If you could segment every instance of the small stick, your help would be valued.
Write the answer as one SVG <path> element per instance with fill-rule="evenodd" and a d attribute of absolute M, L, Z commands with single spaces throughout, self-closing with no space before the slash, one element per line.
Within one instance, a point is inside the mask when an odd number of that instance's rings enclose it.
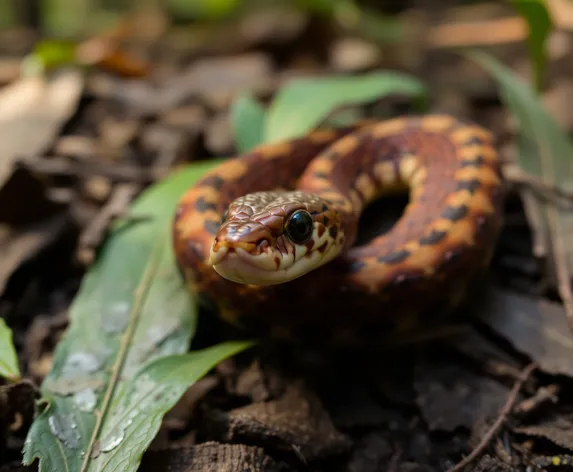
<path fill-rule="evenodd" d="M 549 402 L 556 403 L 558 400 L 558 395 L 560 390 L 559 386 L 555 384 L 552 384 L 548 386 L 539 388 L 533 396 L 524 400 L 514 408 L 514 413 L 522 415 L 530 413 L 544 404 Z"/>
<path fill-rule="evenodd" d="M 141 188 L 136 184 L 118 184 L 112 194 L 108 201 L 101 209 L 99 213 L 85 229 L 80 236 L 77 257 L 80 262 L 85 265 L 92 263 L 95 256 L 95 250 L 101 243 L 112 220 L 126 213 L 133 198 Z"/>
<path fill-rule="evenodd" d="M 526 367 L 522 372 L 520 376 L 516 381 L 512 389 L 509 394 L 506 402 L 499 414 L 496 420 L 491 427 L 483 437 L 478 445 L 473 449 L 471 453 L 459 462 L 452 468 L 447 471 L 450 472 L 457 472 L 461 470 L 476 458 L 487 446 L 491 440 L 497 433 L 512 409 L 517 399 L 517 396 L 522 386 L 537 366 L 537 363 L 533 362 Z"/>
<path fill-rule="evenodd" d="M 525 172 L 513 166 L 511 168 L 508 164 L 505 169 L 511 169 L 511 171 L 507 172 L 507 181 L 516 185 L 525 185 L 541 192 L 551 194 L 555 197 L 559 197 L 568 200 L 573 200 L 573 191 L 565 189 L 555 184 L 547 183 L 540 178 Z"/>
<path fill-rule="evenodd" d="M 80 177 L 103 176 L 115 183 L 119 183 L 123 182 L 144 184 L 153 181 L 153 176 L 151 171 L 131 165 L 113 164 L 109 164 L 97 161 L 91 160 L 76 161 L 58 156 L 52 156 L 45 158 L 36 157 L 34 156 L 17 161 L 17 165 L 27 170 L 50 176 L 61 176 Z"/>

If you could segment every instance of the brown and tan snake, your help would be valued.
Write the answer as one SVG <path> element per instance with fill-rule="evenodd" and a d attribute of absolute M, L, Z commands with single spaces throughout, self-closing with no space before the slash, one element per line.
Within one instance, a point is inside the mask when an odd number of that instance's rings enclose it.
<path fill-rule="evenodd" d="M 325 341 L 347 344 L 376 343 L 382 336 L 438 322 L 460 302 L 470 285 L 489 265 L 502 222 L 503 186 L 500 159 L 488 130 L 445 114 L 393 118 L 342 129 L 315 130 L 300 138 L 264 145 L 220 164 L 187 191 L 178 204 L 173 226 L 174 252 L 189 289 L 211 303 L 225 320 L 244 328 L 254 335 L 314 342 Z M 359 219 L 366 206 L 383 195 L 408 190 L 410 197 L 402 216 L 388 232 L 359 247 L 355 244 Z"/>

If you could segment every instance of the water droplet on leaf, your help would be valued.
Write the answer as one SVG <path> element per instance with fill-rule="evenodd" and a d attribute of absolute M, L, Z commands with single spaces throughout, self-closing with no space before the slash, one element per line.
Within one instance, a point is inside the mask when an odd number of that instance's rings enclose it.
<path fill-rule="evenodd" d="M 94 372 L 100 368 L 101 362 L 96 355 L 92 353 L 79 351 L 71 354 L 67 357 L 63 370 L 64 376 L 74 377 L 81 374 Z"/>
<path fill-rule="evenodd" d="M 55 414 L 50 416 L 48 420 L 50 429 L 55 436 L 63 442 L 66 447 L 73 449 L 77 448 L 79 445 L 80 436 L 77 430 L 77 425 L 75 422 L 72 414 L 68 414 L 64 415 L 60 414 Z"/>
<path fill-rule="evenodd" d="M 93 389 L 85 389 L 78 392 L 74 395 L 74 401 L 78 408 L 80 410 L 84 412 L 92 412 L 97 402 L 97 398 L 95 393 Z"/>
<path fill-rule="evenodd" d="M 105 438 L 101 440 L 100 445 L 100 450 L 103 452 L 108 452 L 112 450 L 116 447 L 121 443 L 125 436 L 125 429 L 119 427 L 113 431 Z"/>
<path fill-rule="evenodd" d="M 129 321 L 129 317 L 131 306 L 129 302 L 125 301 L 117 301 L 109 306 L 102 321 L 102 328 L 108 333 L 118 333 L 124 331 Z"/>

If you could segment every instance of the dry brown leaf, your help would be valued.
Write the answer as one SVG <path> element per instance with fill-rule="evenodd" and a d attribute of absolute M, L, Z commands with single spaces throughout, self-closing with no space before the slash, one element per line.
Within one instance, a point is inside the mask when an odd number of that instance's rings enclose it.
<path fill-rule="evenodd" d="M 83 75 L 79 72 L 74 70 L 66 70 L 58 73 L 49 79 L 42 77 L 25 77 L 2 89 L 0 93 L 0 136 L 2 136 L 2 146 L 0 152 L 0 188 L 10 176 L 14 162 L 17 158 L 42 154 L 51 146 L 64 123 L 69 119 L 76 109 L 83 89 L 84 83 Z"/>
<path fill-rule="evenodd" d="M 507 396 L 508 389 L 503 385 L 486 377 L 479 376 L 455 364 L 446 364 L 438 365 L 428 362 L 423 362 L 415 369 L 415 387 L 418 393 L 417 402 L 431 430 L 453 431 L 459 427 L 473 428 L 480 422 L 495 417 L 503 405 Z"/>
<path fill-rule="evenodd" d="M 485 299 L 485 305 L 479 307 L 479 318 L 493 331 L 510 342 L 516 350 L 527 355 L 539 364 L 539 368 L 548 373 L 556 375 L 561 374 L 573 377 L 573 336 L 569 330 L 563 307 L 557 303 L 493 289 Z"/>
<path fill-rule="evenodd" d="M 347 451 L 351 444 L 347 436 L 337 430 L 327 411 L 323 409 L 321 401 L 319 397 L 299 382 L 295 382 L 289 386 L 281 398 L 267 402 L 254 403 L 234 409 L 226 413 L 213 411 L 210 418 L 212 430 L 226 442 L 230 440 L 247 443 L 255 443 L 268 446 L 268 449 L 287 451 L 297 450 L 306 460 L 311 461 Z"/>
<path fill-rule="evenodd" d="M 570 418 L 562 417 L 556 417 L 551 419 L 545 420 L 538 424 L 525 426 L 514 428 L 514 431 L 529 436 L 533 436 L 542 437 L 552 442 L 559 447 L 565 448 L 572 452 L 573 448 L 573 424 Z"/>

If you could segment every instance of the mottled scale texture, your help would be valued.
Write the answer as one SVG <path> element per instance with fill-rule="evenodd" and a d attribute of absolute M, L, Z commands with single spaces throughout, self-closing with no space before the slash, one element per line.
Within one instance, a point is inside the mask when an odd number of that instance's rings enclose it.
<path fill-rule="evenodd" d="M 245 328 L 250 334 L 300 341 L 356 345 L 376 343 L 389 333 L 402 332 L 437 323 L 458 304 L 472 282 L 488 268 L 502 221 L 503 186 L 500 159 L 493 145 L 490 133 L 475 124 L 461 121 L 447 115 L 429 115 L 418 117 L 402 117 L 380 122 L 366 122 L 353 127 L 331 130 L 317 130 L 301 138 L 263 146 L 221 164 L 190 189 L 179 202 L 173 227 L 173 237 L 176 259 L 190 290 L 208 300 L 226 321 Z M 220 277 L 208 263 L 210 248 L 224 213 L 233 200 L 246 194 L 295 188 L 306 194 L 316 194 L 330 202 L 324 213 L 313 217 L 325 221 L 325 231 L 329 231 L 329 219 L 339 216 L 343 221 L 346 236 L 344 253 L 331 262 L 291 282 L 265 287 L 237 284 Z M 390 231 L 359 247 L 354 244 L 359 216 L 367 205 L 382 195 L 409 190 L 410 200 L 403 214 Z M 269 201 L 278 194 L 268 194 Z"/>

